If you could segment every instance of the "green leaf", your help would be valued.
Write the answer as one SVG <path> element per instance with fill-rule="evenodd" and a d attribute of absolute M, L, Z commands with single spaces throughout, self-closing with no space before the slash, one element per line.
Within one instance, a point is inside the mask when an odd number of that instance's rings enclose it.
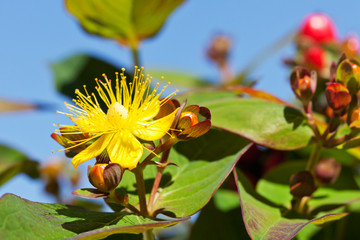
<path fill-rule="evenodd" d="M 231 210 L 232 210 L 240 206 L 237 192 L 236 192 L 232 190 L 223 189 L 219 189 L 213 197 L 214 203 L 218 209 L 225 212 Z"/>
<path fill-rule="evenodd" d="M 20 173 L 24 173 L 33 178 L 39 178 L 38 166 L 38 162 L 30 160 L 27 156 L 20 152 L 4 145 L 0 145 L 0 186 L 15 176 Z"/>
<path fill-rule="evenodd" d="M 207 102 L 212 101 L 227 99 L 229 98 L 232 99 L 240 95 L 239 94 L 239 93 L 228 91 L 217 90 L 213 89 L 208 89 L 210 90 L 200 90 L 202 91 L 196 90 L 187 92 L 183 94 L 181 94 L 175 97 L 180 101 L 185 101 L 183 100 L 187 99 L 187 104 L 189 105 L 193 104 L 196 105 L 202 105 Z"/>
<path fill-rule="evenodd" d="M 342 166 L 342 171 L 337 181 L 333 184 L 320 188 L 313 193 L 313 198 L 308 202 L 310 215 L 315 215 L 320 212 L 324 211 L 326 212 L 354 201 L 360 200 L 360 191 L 355 180 L 352 167 Z M 275 168 L 266 174 L 257 184 L 256 190 L 261 195 L 275 204 L 289 208 L 292 197 L 289 191 L 289 180 L 291 175 L 301 170 L 305 169 L 306 163 L 301 161 L 302 162 L 287 162 Z"/>
<path fill-rule="evenodd" d="M 280 208 L 269 205 L 252 189 L 244 175 L 240 171 L 238 178 L 235 170 L 234 173 L 239 180 L 237 184 L 243 216 L 243 220 L 249 235 L 253 239 L 278 239 L 289 240 L 296 236 L 297 233 L 304 227 L 310 223 L 315 222 L 325 222 L 339 219 L 347 215 L 343 213 L 329 214 L 311 220 L 294 218 L 287 218 L 283 216 Z"/>
<path fill-rule="evenodd" d="M 71 98 L 76 98 L 75 92 L 76 88 L 83 92 L 83 85 L 86 85 L 89 93 L 94 92 L 97 85 L 95 78 L 101 79 L 103 73 L 107 74 L 109 78 L 114 79 L 115 77 L 115 72 L 119 72 L 119 68 L 107 62 L 96 57 L 84 54 L 72 56 L 60 62 L 52 64 L 51 66 L 54 73 L 56 89 L 61 93 Z"/>
<path fill-rule="evenodd" d="M 116 233 L 131 233 L 135 234 L 143 232 L 149 229 L 166 227 L 188 219 L 177 219 L 164 221 L 150 219 L 135 215 L 117 212 L 113 213 L 103 213 L 91 211 L 76 207 L 57 204 L 36 203 L 23 199 L 11 194 L 6 194 L 0 200 L 0 225 L 1 229 L 0 234 L 0 239 L 61 239 L 65 238 L 74 239 L 100 239 Z"/>
<path fill-rule="evenodd" d="M 79 196 L 85 198 L 91 199 L 106 198 L 108 194 L 105 193 L 100 191 L 101 190 L 90 188 L 84 188 L 82 189 L 78 189 L 72 192 L 73 195 Z"/>
<path fill-rule="evenodd" d="M 181 142 L 176 145 L 176 149 L 172 149 L 170 153 L 169 159 L 179 167 L 169 166 L 165 169 L 160 186 L 159 194 L 151 212 L 161 212 L 170 216 L 182 217 L 191 215 L 203 208 L 226 178 L 242 153 L 247 149 L 249 142 L 237 135 L 221 130 L 215 129 L 211 129 L 208 133 L 197 139 L 185 142 Z M 129 202 L 134 205 L 138 204 L 135 185 L 135 178 L 133 174 L 126 170 L 118 188 L 126 191 L 129 197 Z M 151 165 L 146 167 L 144 172 L 146 192 L 150 193 L 156 173 L 156 166 Z M 219 139 L 222 139 L 222 144 L 217 143 Z M 228 148 L 224 149 L 225 144 Z"/>
<path fill-rule="evenodd" d="M 311 224 L 302 229 L 297 236 L 297 239 L 302 240 L 307 240 L 311 239 L 315 240 L 324 239 L 360 239 L 360 233 L 358 230 L 358 224 L 360 220 L 359 205 L 360 202 L 356 202 L 345 207 L 342 211 L 349 211 L 350 213 L 348 217 L 344 218 L 339 221 L 331 222 L 324 225 L 319 226 Z M 357 212 L 352 211 L 352 206 L 357 204 Z"/>
<path fill-rule="evenodd" d="M 210 109 L 212 116 L 212 125 L 235 133 L 260 145 L 270 148 L 281 150 L 292 150 L 302 148 L 308 146 L 311 142 L 313 133 L 309 126 L 303 113 L 297 109 L 282 104 L 255 98 L 234 98 L 234 93 L 220 92 L 210 92 L 197 93 L 181 96 L 188 99 L 190 104 L 200 104 Z"/>
<path fill-rule="evenodd" d="M 148 72 L 152 77 L 159 80 L 163 77 L 164 77 L 164 81 L 168 82 L 169 81 L 173 85 L 181 87 L 190 88 L 196 88 L 210 86 L 212 85 L 204 79 L 188 74 L 190 73 L 184 72 L 179 72 L 167 70 L 151 70 L 151 68 Z"/>
<path fill-rule="evenodd" d="M 124 44 L 134 47 L 143 39 L 151 37 L 155 35 L 161 29 L 167 18 L 176 7 L 182 4 L 183 0 L 175 0 L 171 1 L 161 0 L 157 0 L 153 1 L 149 0 L 95 0 L 91 1 L 81 0 L 66 0 L 65 3 L 69 12 L 73 14 L 87 32 L 104 37 L 114 39 Z"/>
<path fill-rule="evenodd" d="M 189 104 L 197 104 L 202 105 L 210 109 L 212 116 L 212 125 L 235 133 L 260 145 L 270 148 L 281 150 L 293 150 L 302 148 L 311 144 L 313 133 L 307 123 L 305 115 L 299 110 L 284 103 L 275 102 L 274 100 L 268 100 L 257 98 L 240 98 L 235 96 L 241 92 L 231 91 L 215 91 L 210 90 L 206 91 L 195 91 L 180 96 L 179 100 L 187 99 Z M 243 93 L 250 93 L 248 91 Z"/>

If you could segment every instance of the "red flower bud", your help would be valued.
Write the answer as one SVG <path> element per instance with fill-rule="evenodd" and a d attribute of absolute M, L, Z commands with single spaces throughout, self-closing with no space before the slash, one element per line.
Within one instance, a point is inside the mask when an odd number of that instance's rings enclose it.
<path fill-rule="evenodd" d="M 303 21 L 299 32 L 300 36 L 308 38 L 314 42 L 323 43 L 334 41 L 336 37 L 336 29 L 334 24 L 332 20 L 327 15 L 320 13 L 315 13 L 307 16 L 304 21 Z"/>
<path fill-rule="evenodd" d="M 341 113 L 348 105 L 351 101 L 351 96 L 348 89 L 343 85 L 340 83 L 331 83 L 326 87 L 325 94 L 329 107 L 333 109 L 334 113 Z"/>

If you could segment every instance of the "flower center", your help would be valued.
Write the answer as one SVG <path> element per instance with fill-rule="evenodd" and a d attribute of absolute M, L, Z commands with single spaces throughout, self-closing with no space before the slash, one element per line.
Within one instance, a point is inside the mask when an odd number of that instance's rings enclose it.
<path fill-rule="evenodd" d="M 128 118 L 128 111 L 123 105 L 118 102 L 114 102 L 109 108 L 107 112 L 107 116 L 109 120 L 109 121 L 114 122 L 120 121 L 124 120 Z"/>

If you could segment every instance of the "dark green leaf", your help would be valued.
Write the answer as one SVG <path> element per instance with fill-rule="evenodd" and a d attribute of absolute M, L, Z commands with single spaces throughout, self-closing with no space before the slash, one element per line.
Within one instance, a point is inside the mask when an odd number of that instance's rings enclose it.
<path fill-rule="evenodd" d="M 237 239 L 245 240 L 250 238 L 246 231 L 241 215 L 242 215 L 238 197 L 235 191 L 237 199 L 237 207 L 225 212 L 220 210 L 215 206 L 214 201 L 210 201 L 202 210 L 197 220 L 191 230 L 190 240 L 197 240 L 201 239 L 212 240 L 218 240 L 222 239 L 231 240 L 239 240 Z"/>
<path fill-rule="evenodd" d="M 38 162 L 30 160 L 29 158 L 22 153 L 16 150 L 6 146 L 0 144 L 0 186 L 18 174 L 23 172 L 30 176 L 30 177 L 35 178 L 39 177 L 38 166 Z"/>
<path fill-rule="evenodd" d="M 1 228 L 0 235 L 0 239 L 61 239 L 65 238 L 74 239 L 101 239 L 113 234 L 122 233 L 130 233 L 137 234 L 153 228 L 160 228 L 173 225 L 179 222 L 187 219 L 179 219 L 164 221 L 145 218 L 135 215 L 127 214 L 118 212 L 114 213 L 103 213 L 85 210 L 81 208 L 57 204 L 51 204 L 37 203 L 26 200 L 10 194 L 7 194 L 0 199 L 0 224 Z"/>
<path fill-rule="evenodd" d="M 148 38 L 154 36 L 161 28 L 172 11 L 184 1 L 182 0 L 175 0 L 171 1 L 161 0 L 152 1 L 148 0 L 105 0 L 107 1 L 99 0 L 90 1 L 82 0 L 66 0 L 65 2 L 68 10 L 76 17 L 82 26 L 87 32 L 107 38 L 111 38 L 133 47 L 137 45 L 142 39 Z"/>
<path fill-rule="evenodd" d="M 120 72 L 120 68 L 117 67 L 105 61 L 100 59 L 93 56 L 83 54 L 81 55 L 75 55 L 68 58 L 58 63 L 52 64 L 52 68 L 54 73 L 55 79 L 55 84 L 58 91 L 63 94 L 71 98 L 75 98 L 75 90 L 78 89 L 83 92 L 83 85 L 86 85 L 89 92 L 90 93 L 95 91 L 95 86 L 97 86 L 95 79 L 96 78 L 102 79 L 102 74 L 106 74 L 111 79 L 115 79 L 115 72 Z"/>

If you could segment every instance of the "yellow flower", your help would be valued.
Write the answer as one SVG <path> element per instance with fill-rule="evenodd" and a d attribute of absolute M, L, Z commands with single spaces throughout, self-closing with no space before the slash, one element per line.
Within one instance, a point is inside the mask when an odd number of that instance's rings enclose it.
<path fill-rule="evenodd" d="M 67 126 L 61 125 L 66 131 L 61 134 L 77 134 L 82 133 L 90 137 L 75 142 L 70 148 L 78 146 L 94 140 L 92 144 L 73 157 L 72 163 L 76 169 L 79 164 L 98 156 L 105 150 L 106 150 L 112 163 L 118 163 L 121 167 L 131 169 L 136 167 L 143 153 L 144 146 L 140 143 L 138 139 L 149 141 L 153 141 L 161 138 L 167 133 L 174 119 L 176 110 L 166 116 L 156 120 L 152 120 L 159 112 L 161 106 L 172 96 L 176 94 L 175 91 L 166 98 L 159 100 L 160 95 L 164 92 L 166 86 L 157 94 L 160 85 L 158 82 L 153 91 L 150 90 L 151 77 L 149 75 L 145 78 L 142 72 L 143 68 L 139 69 L 135 66 L 135 72 L 133 81 L 127 84 L 123 68 L 119 80 L 119 75 L 117 72 L 115 86 L 112 86 L 112 82 L 104 73 L 105 82 L 95 79 L 97 83 L 96 89 L 100 98 L 107 108 L 106 114 L 100 106 L 98 99 L 93 92 L 91 96 L 84 85 L 85 95 L 78 90 L 75 91 L 77 98 L 73 99 L 75 105 L 64 102 L 70 113 L 61 113 L 68 116 L 77 126 Z"/>

